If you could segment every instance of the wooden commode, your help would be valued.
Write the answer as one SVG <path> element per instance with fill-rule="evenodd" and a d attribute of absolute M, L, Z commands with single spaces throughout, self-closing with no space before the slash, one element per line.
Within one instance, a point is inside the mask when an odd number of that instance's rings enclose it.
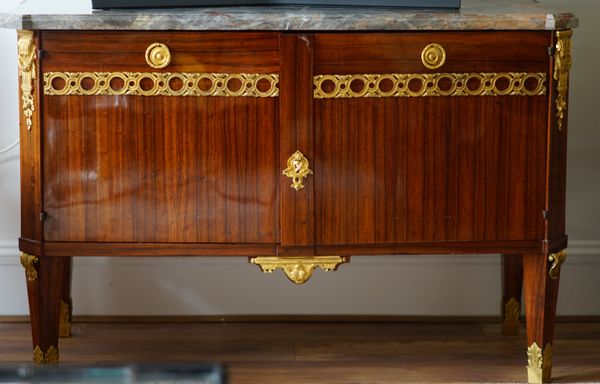
<path fill-rule="evenodd" d="M 73 256 L 245 256 L 267 273 L 281 268 L 296 283 L 307 281 L 314 269 L 334 270 L 354 256 L 445 253 L 504 254 L 503 331 L 518 332 L 522 282 L 526 309 L 529 382 L 542 382 L 551 378 L 553 335 L 560 267 L 566 256 L 565 195 L 568 88 L 571 30 L 578 22 L 571 14 L 547 11 L 535 2 L 463 0 L 462 11 L 419 11 L 372 8 L 339 8 L 265 7 L 93 12 L 85 15 L 0 15 L 0 26 L 18 29 L 21 111 L 22 234 L 19 242 L 28 285 L 35 362 L 57 363 L 59 334 L 68 335 L 71 309 L 70 276 Z"/>

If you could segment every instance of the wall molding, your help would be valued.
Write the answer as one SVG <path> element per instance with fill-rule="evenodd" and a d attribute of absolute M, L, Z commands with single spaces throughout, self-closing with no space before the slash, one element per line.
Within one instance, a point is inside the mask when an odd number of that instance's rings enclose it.
<path fill-rule="evenodd" d="M 300 322 L 305 323 L 414 323 L 487 323 L 496 324 L 501 321 L 501 316 L 497 315 L 397 315 L 307 315 L 300 314 L 294 315 L 282 315 L 267 314 L 263 315 L 133 315 L 110 315 L 106 316 L 90 315 L 73 315 L 73 322 L 80 323 L 118 323 L 122 324 L 141 323 L 255 323 L 296 323 Z M 576 316 L 557 316 L 556 323 L 600 323 L 600 316 Z M 29 323 L 30 319 L 28 315 L 0 316 L 0 323 Z M 520 324 L 525 324 L 523 317 Z"/>
<path fill-rule="evenodd" d="M 495 254 L 477 255 L 461 255 L 403 255 L 391 257 L 385 256 L 354 257 L 351 261 L 351 265 L 374 265 L 379 266 L 410 265 L 500 265 L 500 258 Z M 105 265 L 109 261 L 112 265 L 135 266 L 161 266 L 178 265 L 229 266 L 246 266 L 245 258 L 241 257 L 179 257 L 175 258 L 163 257 L 125 257 L 121 258 L 113 257 L 108 261 L 106 257 L 77 257 L 74 262 L 80 265 Z M 569 240 L 567 265 L 600 265 L 600 240 Z M 19 252 L 16 241 L 0 241 L 0 266 L 9 266 L 20 265 Z"/>
<path fill-rule="evenodd" d="M 344 314 L 448 316 L 495 315 L 499 312 L 499 296 L 501 281 L 501 258 L 497 255 L 435 255 L 375 256 L 355 257 L 349 265 L 342 268 L 343 272 L 327 278 L 315 275 L 315 281 L 299 289 L 281 276 L 264 276 L 243 257 L 75 257 L 74 289 L 77 313 L 85 315 L 190 315 L 203 314 L 220 317 L 225 316 L 265 314 Z M 600 316 L 599 302 L 590 299 L 597 293 L 597 277 L 600 272 L 600 240 L 571 241 L 561 283 L 561 303 L 558 310 L 558 315 L 581 316 Z M 0 241 L 0 315 L 26 315 L 28 310 L 24 274 L 21 266 L 16 241 Z M 232 289 L 214 289 L 224 281 L 235 282 Z M 400 292 L 419 292 L 419 301 L 411 294 L 389 294 L 393 290 Z M 268 296 L 270 300 L 254 300 Z M 134 275 L 140 279 L 130 279 Z M 430 284 L 434 280 L 440 284 Z"/>

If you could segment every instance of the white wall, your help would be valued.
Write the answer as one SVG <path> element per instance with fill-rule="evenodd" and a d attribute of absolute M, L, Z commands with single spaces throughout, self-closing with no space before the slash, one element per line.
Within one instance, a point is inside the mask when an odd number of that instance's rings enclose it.
<path fill-rule="evenodd" d="M 378 314 L 407 315 L 499 315 L 500 279 L 500 258 L 495 255 L 482 256 L 447 256 L 376 258 L 355 258 L 336 273 L 317 272 L 305 286 L 296 286 L 288 282 L 279 272 L 273 276 L 262 274 L 244 259 L 200 258 L 136 259 L 78 258 L 75 262 L 73 294 L 76 314 L 104 315 L 227 314 Z M 600 78 L 596 75 L 600 64 L 600 54 L 595 38 L 600 35 L 600 3 L 596 0 L 582 0 L 567 2 L 559 0 L 543 0 L 546 4 L 557 7 L 567 6 L 580 17 L 581 27 L 576 30 L 574 40 L 574 63 L 571 79 L 568 186 L 568 232 L 570 236 L 569 258 L 561 273 L 561 287 L 558 312 L 564 315 L 600 315 L 600 202 L 600 123 L 599 119 L 600 103 Z M 19 234 L 19 180 L 18 147 L 9 153 L 0 155 L 0 315 L 27 314 L 27 305 L 23 271 L 18 262 L 17 238 Z M 0 148 L 9 145 L 17 136 L 17 113 L 16 48 L 14 31 L 0 30 L 0 85 Z M 17 4 L 19 0 L 2 0 L 1 11 Z"/>

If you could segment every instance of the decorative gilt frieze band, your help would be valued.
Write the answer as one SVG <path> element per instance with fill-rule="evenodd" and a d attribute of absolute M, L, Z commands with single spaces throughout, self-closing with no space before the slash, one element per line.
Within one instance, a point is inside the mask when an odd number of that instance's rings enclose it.
<path fill-rule="evenodd" d="M 25 270 L 26 276 L 28 281 L 33 281 L 37 280 L 38 275 L 37 270 L 35 265 L 39 260 L 37 256 L 32 255 L 22 252 L 20 258 L 21 263 Z"/>
<path fill-rule="evenodd" d="M 217 73 L 166 73 L 144 72 L 46 72 L 44 76 L 44 94 L 51 96 L 75 95 L 80 96 L 105 95 L 162 96 L 212 96 L 235 97 L 275 97 L 279 95 L 279 74 Z"/>
<path fill-rule="evenodd" d="M 59 353 L 57 348 L 51 345 L 45 353 L 44 353 L 40 347 L 36 346 L 33 352 L 33 359 L 34 363 L 42 365 L 47 364 L 57 364 L 59 360 Z"/>
<path fill-rule="evenodd" d="M 566 259 L 567 255 L 566 250 L 561 250 L 560 252 L 554 253 L 549 254 L 548 259 L 552 264 L 550 268 L 549 273 L 550 278 L 554 280 L 558 278 L 560 271 L 561 266 Z"/>
<path fill-rule="evenodd" d="M 552 344 L 548 342 L 543 350 L 535 342 L 530 346 L 529 346 L 527 351 L 528 359 L 528 364 L 527 368 L 528 372 L 528 379 L 529 383 L 542 383 L 550 378 L 552 365 Z"/>
<path fill-rule="evenodd" d="M 323 75 L 314 76 L 314 95 L 315 99 L 334 98 L 391 97 L 457 96 L 537 96 L 546 94 L 546 73 L 519 73 L 510 72 L 506 73 L 462 73 L 382 74 Z"/>
<path fill-rule="evenodd" d="M 297 284 L 303 284 L 311 277 L 314 270 L 318 267 L 325 271 L 335 271 L 339 265 L 346 262 L 346 258 L 338 256 L 309 256 L 307 257 L 255 257 L 250 259 L 250 262 L 259 266 L 264 273 L 271 273 L 277 269 L 281 269 L 291 281 Z"/>
<path fill-rule="evenodd" d="M 33 90 L 34 84 L 34 80 L 36 77 L 36 68 L 35 64 L 36 56 L 36 50 L 34 37 L 34 33 L 32 31 L 21 30 L 17 31 L 18 43 L 18 67 L 21 80 L 21 94 L 23 114 L 29 131 L 33 124 L 33 114 L 35 110 Z"/>
<path fill-rule="evenodd" d="M 567 109 L 568 86 L 569 80 L 569 72 L 572 64 L 571 51 L 571 44 L 572 30 L 556 31 L 556 47 L 554 74 L 554 78 L 557 82 L 556 110 L 557 126 L 560 132 L 563 128 L 565 116 Z"/>

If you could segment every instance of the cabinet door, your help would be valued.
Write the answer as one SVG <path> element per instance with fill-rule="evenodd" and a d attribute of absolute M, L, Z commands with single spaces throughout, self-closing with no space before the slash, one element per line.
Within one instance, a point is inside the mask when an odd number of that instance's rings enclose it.
<path fill-rule="evenodd" d="M 278 78 L 279 69 L 278 36 L 272 33 L 94 32 L 57 32 L 42 33 L 42 69 L 45 79 L 43 136 L 44 204 L 47 215 L 44 228 L 46 241 L 247 243 L 279 243 L 279 199 L 278 127 L 279 115 Z M 165 63 L 170 52 L 171 62 L 164 68 L 153 68 Z M 153 43 L 165 44 L 169 52 L 160 46 L 153 50 Z"/>
<path fill-rule="evenodd" d="M 545 200 L 549 65 L 550 34 L 543 32 L 459 32 L 439 33 L 322 34 L 315 36 L 314 70 L 315 170 L 316 244 L 374 244 L 525 240 L 543 239 L 544 222 L 542 215 Z"/>

